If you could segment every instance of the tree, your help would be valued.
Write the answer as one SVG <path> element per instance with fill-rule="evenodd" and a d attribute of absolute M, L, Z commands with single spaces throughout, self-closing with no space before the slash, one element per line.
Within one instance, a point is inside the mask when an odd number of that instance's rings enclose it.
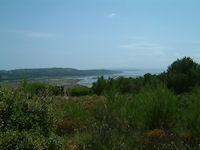
<path fill-rule="evenodd" d="M 101 77 L 99 77 L 96 83 L 93 83 L 92 89 L 94 92 L 95 93 L 98 95 L 101 95 L 104 90 L 106 86 L 107 82 L 102 75 Z"/>
<path fill-rule="evenodd" d="M 199 77 L 200 69 L 199 65 L 195 62 L 189 57 L 185 57 L 181 59 L 178 59 L 169 66 L 167 72 L 167 84 L 169 88 L 174 90 L 174 92 L 178 93 L 189 92 L 195 85 L 199 84 Z"/>

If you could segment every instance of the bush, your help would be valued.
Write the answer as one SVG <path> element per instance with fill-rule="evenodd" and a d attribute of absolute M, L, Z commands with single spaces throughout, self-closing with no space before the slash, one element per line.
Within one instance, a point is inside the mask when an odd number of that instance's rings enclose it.
<path fill-rule="evenodd" d="M 7 149 L 13 150 L 11 149 L 20 150 L 24 149 L 33 150 L 39 150 L 43 149 L 56 150 L 64 150 L 63 143 L 63 139 L 59 137 L 54 134 L 51 134 L 48 138 L 43 136 L 37 132 L 23 131 L 19 132 L 19 131 L 8 130 L 8 131 L 0 133 L 0 149 L 3 150 L 9 150 Z"/>
<path fill-rule="evenodd" d="M 116 81 L 116 84 L 118 84 L 114 86 L 117 86 L 114 88 L 118 89 L 118 92 L 122 94 L 129 93 L 133 92 L 133 86 L 134 88 L 133 80 L 130 78 L 119 77 Z"/>
<path fill-rule="evenodd" d="M 72 139 L 73 140 L 75 145 L 76 145 L 77 149 L 84 150 L 100 150 L 104 149 L 102 145 L 100 143 L 91 133 L 87 132 L 82 132 L 84 133 L 76 133 Z"/>
<path fill-rule="evenodd" d="M 13 91 L 9 91 L 1 88 L 0 91 L 0 132 L 0 149 L 36 149 L 34 150 L 41 149 L 63 149 L 62 143 L 62 139 L 55 134 L 56 124 L 58 120 L 56 116 L 53 108 L 54 104 L 51 98 L 44 96 L 34 96 L 31 98 L 27 99 L 25 92 L 20 90 Z"/>
<path fill-rule="evenodd" d="M 60 94 L 60 90 L 58 86 L 51 85 L 44 83 L 37 82 L 33 83 L 27 83 L 27 82 L 25 79 L 22 83 L 21 81 L 21 85 L 24 91 L 30 93 L 31 95 L 35 95 L 47 93 L 53 95 L 58 95 Z"/>
<path fill-rule="evenodd" d="M 141 118 L 142 117 L 144 117 L 143 120 L 144 129 L 148 130 L 152 130 L 158 128 L 158 129 L 171 130 L 175 129 L 178 116 L 177 103 L 177 99 L 175 95 L 164 86 L 161 85 L 161 86 L 154 89 L 145 88 L 135 97 L 135 101 L 138 101 L 140 104 L 138 108 L 136 108 L 142 110 Z"/>
<path fill-rule="evenodd" d="M 78 86 L 76 87 L 71 88 L 68 90 L 68 94 L 71 96 L 78 96 L 91 95 L 92 94 L 92 90 L 89 88 L 85 86 Z"/>
<path fill-rule="evenodd" d="M 185 127 L 184 129 L 187 130 L 191 131 L 192 135 L 196 137 L 200 137 L 199 134 L 200 136 L 200 108 L 199 110 L 200 106 L 200 88 L 197 88 L 194 92 L 186 97 L 187 100 L 185 102 L 185 107 L 182 108 L 182 117 L 184 121 Z"/>

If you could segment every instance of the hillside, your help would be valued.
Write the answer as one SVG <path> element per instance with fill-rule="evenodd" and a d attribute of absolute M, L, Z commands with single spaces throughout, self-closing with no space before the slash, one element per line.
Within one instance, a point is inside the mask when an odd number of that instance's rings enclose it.
<path fill-rule="evenodd" d="M 0 71 L 0 81 L 9 80 L 16 80 L 26 78 L 32 79 L 37 78 L 43 78 L 47 77 L 50 78 L 67 77 L 78 77 L 91 76 L 102 75 L 111 74 L 120 73 L 120 71 L 106 70 L 102 69 L 96 70 L 81 70 L 70 68 L 41 68 L 37 69 L 19 69 L 6 71 L 4 70 Z"/>

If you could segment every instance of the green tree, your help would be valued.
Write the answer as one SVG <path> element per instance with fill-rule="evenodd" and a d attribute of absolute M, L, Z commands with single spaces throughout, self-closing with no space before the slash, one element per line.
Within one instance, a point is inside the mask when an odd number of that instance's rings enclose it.
<path fill-rule="evenodd" d="M 93 88 L 94 93 L 96 93 L 98 95 L 102 94 L 102 93 L 104 90 L 106 86 L 107 82 L 102 75 L 100 78 L 99 77 L 96 83 L 93 83 L 92 90 Z"/>
<path fill-rule="evenodd" d="M 185 57 L 181 59 L 179 59 L 174 62 L 168 67 L 167 74 L 167 84 L 169 88 L 174 90 L 177 93 L 189 92 L 192 88 L 198 84 L 199 84 L 199 75 L 200 70 L 199 65 L 195 62 L 189 57 Z"/>

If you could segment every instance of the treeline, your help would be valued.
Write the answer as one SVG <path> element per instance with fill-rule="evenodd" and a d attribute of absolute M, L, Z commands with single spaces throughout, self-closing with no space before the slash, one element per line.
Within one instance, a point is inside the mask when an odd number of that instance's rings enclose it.
<path fill-rule="evenodd" d="M 167 71 L 157 75 L 153 75 L 149 73 L 146 74 L 142 77 L 132 78 L 128 78 L 120 77 L 116 79 L 110 78 L 107 81 L 103 76 L 99 78 L 98 78 L 97 82 L 93 84 L 92 90 L 98 95 L 104 94 L 108 93 L 113 92 L 121 94 L 132 93 L 132 94 L 140 92 L 141 89 L 146 86 L 150 86 L 151 88 L 159 86 L 161 84 L 166 86 L 172 91 L 177 94 L 179 94 L 192 91 L 194 88 L 200 85 L 200 65 L 195 62 L 190 58 L 189 57 L 185 57 L 182 59 L 178 60 L 174 62 L 168 67 Z"/>
<path fill-rule="evenodd" d="M 120 77 L 116 79 L 111 78 L 107 79 L 106 79 L 102 76 L 98 78 L 97 82 L 93 83 L 91 90 L 88 92 L 89 91 L 87 87 L 75 87 L 71 89 L 73 96 L 77 96 L 86 95 L 93 93 L 93 94 L 102 95 L 114 93 L 123 94 L 136 94 L 140 92 L 143 88 L 148 86 L 152 88 L 162 85 L 166 86 L 169 89 L 176 94 L 180 94 L 190 92 L 195 88 L 199 86 L 200 84 L 200 65 L 195 62 L 189 57 L 185 57 L 181 59 L 179 59 L 174 62 L 168 67 L 167 71 L 161 73 L 157 75 L 148 73 L 143 76 L 135 78 L 131 78 Z"/>

